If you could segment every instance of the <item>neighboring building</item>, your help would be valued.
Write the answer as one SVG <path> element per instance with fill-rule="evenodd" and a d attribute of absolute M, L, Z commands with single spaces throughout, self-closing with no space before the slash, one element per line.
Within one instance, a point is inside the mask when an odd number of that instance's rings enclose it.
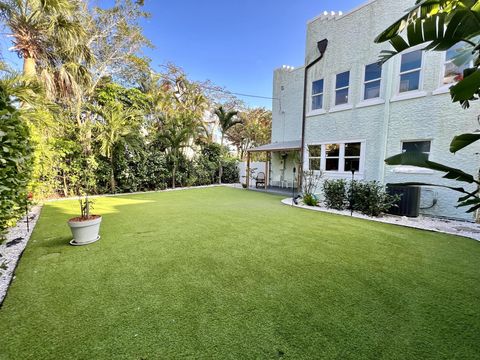
<path fill-rule="evenodd" d="M 454 155 L 449 152 L 449 145 L 454 135 L 472 131 L 478 128 L 477 118 L 479 106 L 474 102 L 469 110 L 463 110 L 458 103 L 452 104 L 448 90 L 461 72 L 450 60 L 455 51 L 439 52 L 424 52 L 414 49 L 393 58 L 380 67 L 376 64 L 381 50 L 389 48 L 387 44 L 374 44 L 375 37 L 404 14 L 404 10 L 414 5 L 415 0 L 374 0 L 343 15 L 324 14 L 310 21 L 307 30 L 305 65 L 320 57 L 317 45 L 323 39 L 328 39 L 328 45 L 321 60 L 306 71 L 306 117 L 304 133 L 304 169 L 323 171 L 325 178 L 351 178 L 350 168 L 356 169 L 355 179 L 377 180 L 385 184 L 414 181 L 459 186 L 455 182 L 442 179 L 443 174 L 420 168 L 401 166 L 385 166 L 384 159 L 404 151 L 420 151 L 428 153 L 431 160 L 460 168 L 469 173 L 478 173 L 480 147 L 476 145 L 468 147 Z M 271 155 L 268 173 L 269 185 L 294 186 L 293 168 L 298 169 L 301 149 L 305 67 L 296 68 L 284 67 L 274 72 L 272 143 L 252 151 L 268 151 Z M 421 214 L 473 220 L 473 214 L 465 214 L 465 208 L 456 208 L 459 193 L 443 188 L 423 187 L 421 195 Z"/>

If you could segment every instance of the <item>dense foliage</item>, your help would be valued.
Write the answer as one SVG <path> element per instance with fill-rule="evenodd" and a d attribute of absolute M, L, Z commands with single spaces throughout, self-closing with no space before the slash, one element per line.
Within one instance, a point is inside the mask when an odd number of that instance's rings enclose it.
<path fill-rule="evenodd" d="M 324 198 L 324 203 L 326 207 L 338 210 L 342 210 L 345 209 L 348 203 L 347 186 L 347 181 L 342 179 L 334 180 L 327 179 L 323 182 L 322 187 Z"/>
<path fill-rule="evenodd" d="M 22 117 L 20 111 L 14 107 L 7 93 L 3 87 L 0 87 L 0 194 L 0 236 L 13 221 L 22 214 L 25 214 L 25 208 L 28 202 L 29 185 L 31 178 L 31 174 L 33 165 L 32 148 L 28 126 Z"/>
<path fill-rule="evenodd" d="M 326 179 L 323 184 L 324 203 L 326 207 L 338 210 L 344 210 L 349 208 L 369 216 L 378 216 L 388 211 L 399 200 L 397 196 L 390 195 L 386 192 L 385 187 L 376 181 L 352 181 L 348 182 L 343 179 Z"/>
<path fill-rule="evenodd" d="M 35 200 L 84 194 L 95 194 L 157 190 L 169 187 L 205 185 L 220 182 L 238 182 L 238 154 L 231 150 L 239 147 L 230 140 L 229 134 L 240 130 L 258 110 L 246 108 L 243 103 L 225 90 L 207 81 L 199 82 L 190 80 L 183 70 L 172 64 L 161 65 L 159 69 L 153 69 L 143 50 L 152 45 L 143 33 L 142 22 L 151 16 L 143 10 L 143 1 L 117 0 L 92 6 L 78 0 L 22 1 L 0 1 L 0 20 L 12 42 L 11 50 L 23 61 L 22 80 L 30 88 L 28 96 L 36 99 L 24 99 L 18 90 L 18 84 L 11 80 L 18 75 L 6 70 L 11 64 L 0 63 L 0 84 L 8 85 L 11 97 L 17 99 L 16 110 L 6 105 L 2 116 L 8 118 L 1 127 L 12 126 L 9 131 L 2 129 L 2 141 L 16 139 L 15 149 L 1 148 L 10 157 L 8 167 L 2 167 L 1 192 L 3 198 L 15 199 L 8 203 L 2 200 L 2 215 L 12 219 L 17 217 L 28 186 L 32 188 Z M 242 135 L 243 141 L 252 146 L 259 145 L 258 135 L 270 127 L 271 112 L 261 109 L 265 122 Z M 219 108 L 224 109 L 225 118 L 214 114 Z M 29 112 L 20 122 L 19 113 Z M 269 137 L 259 137 L 268 143 Z M 6 227 L 4 218 L 1 227 Z"/>
<path fill-rule="evenodd" d="M 353 210 L 360 212 L 366 215 L 378 217 L 383 213 L 388 212 L 397 202 L 400 198 L 398 196 L 394 196 L 387 193 L 384 186 L 377 181 L 354 181 L 350 183 L 349 191 L 349 198 L 352 200 Z"/>

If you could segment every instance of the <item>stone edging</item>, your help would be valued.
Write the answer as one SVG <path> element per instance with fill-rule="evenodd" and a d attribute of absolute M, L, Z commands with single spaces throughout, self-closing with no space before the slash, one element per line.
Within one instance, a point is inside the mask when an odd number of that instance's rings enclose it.
<path fill-rule="evenodd" d="M 424 230 L 448 234 L 466 237 L 475 240 L 480 241 L 480 225 L 466 222 L 425 217 L 413 218 L 391 215 L 386 215 L 377 218 L 353 212 L 352 217 L 373 221 L 396 225 Z M 325 212 L 350 217 L 350 210 L 339 210 L 329 209 L 322 207 L 316 207 L 304 205 L 294 205 L 294 207 L 314 211 Z M 281 200 L 284 205 L 292 206 L 292 197 Z"/>
<path fill-rule="evenodd" d="M 9 287 L 15 277 L 14 274 L 18 263 L 29 240 L 39 217 L 42 207 L 40 204 L 31 208 L 28 214 L 29 228 L 27 231 L 27 216 L 26 216 L 18 221 L 16 226 L 9 229 L 6 235 L 6 238 L 0 246 L 0 308 L 3 303 Z"/>

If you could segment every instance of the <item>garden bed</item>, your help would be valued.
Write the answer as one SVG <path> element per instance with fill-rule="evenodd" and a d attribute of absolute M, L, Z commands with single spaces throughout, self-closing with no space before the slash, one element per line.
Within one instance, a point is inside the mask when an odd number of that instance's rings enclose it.
<path fill-rule="evenodd" d="M 28 226 L 27 223 L 27 216 L 17 222 L 16 226 L 10 229 L 6 235 L 6 239 L 0 245 L 0 306 L 2 304 L 14 275 L 17 264 L 28 242 L 39 217 L 41 210 L 41 206 L 35 206 L 29 211 L 28 218 Z"/>
<path fill-rule="evenodd" d="M 379 217 L 374 217 L 355 212 L 351 214 L 350 210 L 339 210 L 331 209 L 321 206 L 310 206 L 302 204 L 294 204 L 295 207 L 311 210 L 347 216 L 385 223 L 392 224 L 425 230 L 467 237 L 475 240 L 480 241 L 480 225 L 470 222 L 422 216 L 414 218 L 410 217 L 385 214 Z M 292 198 L 287 198 L 282 200 L 282 203 L 286 205 L 292 205 Z"/>

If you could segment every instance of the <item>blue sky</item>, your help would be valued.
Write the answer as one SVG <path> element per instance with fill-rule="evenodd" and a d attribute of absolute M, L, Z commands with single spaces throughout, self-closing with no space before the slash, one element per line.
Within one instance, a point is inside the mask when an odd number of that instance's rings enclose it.
<path fill-rule="evenodd" d="M 283 64 L 297 66 L 303 63 L 307 20 L 315 17 L 324 11 L 347 11 L 365 2 L 365 0 L 325 0 L 321 1 L 305 0 L 219 0 L 189 1 L 145 0 L 145 9 L 153 14 L 144 24 L 145 32 L 156 48 L 145 52 L 151 58 L 154 68 L 159 69 L 158 65 L 171 62 L 183 68 L 192 80 L 212 80 L 215 84 L 226 87 L 229 91 L 271 97 L 272 93 L 272 80 L 273 70 Z M 5 60 L 19 64 L 17 57 L 6 50 L 10 45 L 7 38 L 1 37 L 0 44 Z M 271 100 L 240 97 L 250 106 L 264 106 L 271 109 Z M 111 0 L 102 0 L 98 3 L 110 3 Z"/>
<path fill-rule="evenodd" d="M 321 1 L 303 0 L 251 0 L 167 1 L 145 0 L 146 9 L 152 13 L 152 17 L 145 25 L 146 34 L 156 46 L 155 50 L 146 52 L 153 60 L 153 66 L 170 61 L 182 67 L 190 77 L 196 80 L 211 79 L 216 85 L 225 86 L 229 91 L 272 97 L 272 78 L 274 69 L 285 64 L 295 66 L 303 64 L 307 20 L 315 17 L 324 11 L 347 11 L 365 2 L 365 0 L 325 0 Z M 250 106 L 264 106 L 271 109 L 271 100 L 245 98 L 242 99 Z"/>

